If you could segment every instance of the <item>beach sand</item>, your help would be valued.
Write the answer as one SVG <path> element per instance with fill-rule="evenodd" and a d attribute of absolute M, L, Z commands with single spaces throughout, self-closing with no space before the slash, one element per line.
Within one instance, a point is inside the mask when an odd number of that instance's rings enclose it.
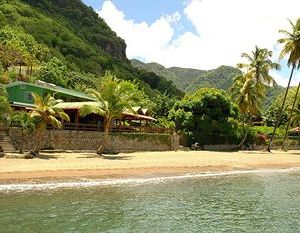
<path fill-rule="evenodd" d="M 291 151 L 287 152 L 281 151 L 274 151 L 271 153 L 259 151 L 223 152 L 201 151 L 171 151 L 167 152 L 147 152 L 123 153 L 112 156 L 99 157 L 94 153 L 43 153 L 41 158 L 29 159 L 16 159 L 0 158 L 0 183 L 37 183 L 53 181 L 80 180 L 84 179 L 105 178 L 144 177 L 150 177 L 160 175 L 173 175 L 197 172 L 217 172 L 243 170 L 264 169 L 273 169 L 300 168 L 300 151 Z"/>

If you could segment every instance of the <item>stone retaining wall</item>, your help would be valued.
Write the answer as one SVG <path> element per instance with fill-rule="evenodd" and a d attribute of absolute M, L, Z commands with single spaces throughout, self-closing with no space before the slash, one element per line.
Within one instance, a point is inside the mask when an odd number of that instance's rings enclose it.
<path fill-rule="evenodd" d="M 161 134 L 135 133 L 111 133 L 108 145 L 108 150 L 114 152 L 123 152 L 146 151 L 163 151 L 178 150 L 179 146 L 179 135 Z M 42 143 L 41 148 L 46 149 L 75 150 L 96 150 L 102 142 L 103 136 L 103 132 L 87 131 L 57 130 L 47 130 L 42 137 Z M 12 128 L 10 131 L 10 135 L 12 142 L 16 149 L 19 149 L 21 140 L 21 130 L 18 128 Z M 24 150 L 32 150 L 36 142 L 36 138 L 34 134 L 30 134 L 25 137 L 24 144 Z"/>

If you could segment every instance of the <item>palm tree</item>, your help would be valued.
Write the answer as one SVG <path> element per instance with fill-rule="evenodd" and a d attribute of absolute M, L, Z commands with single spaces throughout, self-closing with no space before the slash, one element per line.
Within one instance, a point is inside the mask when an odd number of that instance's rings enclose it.
<path fill-rule="evenodd" d="M 242 53 L 242 57 L 247 59 L 249 63 L 239 63 L 237 66 L 242 69 L 246 69 L 247 74 L 248 73 L 252 75 L 248 76 L 254 78 L 257 85 L 261 84 L 265 84 L 259 88 L 263 88 L 264 86 L 277 85 L 274 79 L 271 75 L 270 77 L 269 71 L 272 69 L 280 69 L 280 64 L 276 63 L 271 60 L 272 54 L 272 52 L 265 48 L 260 48 L 257 46 L 255 46 L 255 50 L 251 52 L 251 55 L 250 55 L 246 53 Z"/>
<path fill-rule="evenodd" d="M 288 91 L 289 91 L 291 81 L 295 67 L 297 69 L 299 69 L 300 65 L 300 17 L 296 22 L 296 24 L 294 24 L 289 20 L 290 23 L 292 27 L 292 32 L 289 32 L 285 30 L 280 30 L 279 32 L 284 34 L 286 36 L 285 37 L 278 40 L 278 43 L 283 44 L 284 44 L 284 46 L 280 54 L 280 59 L 284 58 L 287 54 L 289 56 L 287 64 L 289 68 L 291 65 L 292 67 L 288 83 L 282 104 L 281 108 L 280 108 L 277 120 L 273 131 L 272 136 L 269 142 L 267 150 L 270 151 L 270 150 L 274 136 L 280 120 L 285 103 Z M 297 95 L 294 97 L 297 98 Z"/>
<path fill-rule="evenodd" d="M 100 155 L 103 154 L 106 148 L 108 142 L 109 136 L 109 132 L 111 128 L 112 122 L 115 119 L 119 119 L 122 115 L 125 110 L 132 110 L 132 106 L 139 100 L 140 93 L 137 89 L 136 85 L 128 81 L 122 81 L 118 80 L 115 76 L 110 73 L 106 73 L 97 89 L 89 89 L 88 91 L 91 96 L 95 97 L 96 105 L 84 105 L 80 110 L 80 115 L 85 116 L 92 113 L 100 115 L 104 117 L 104 137 L 101 144 L 98 149 L 96 153 Z"/>
<path fill-rule="evenodd" d="M 241 148 L 247 137 L 251 124 L 251 120 L 252 116 L 258 113 L 260 108 L 261 102 L 264 96 L 263 88 L 261 83 L 256 83 L 255 79 L 251 78 L 253 74 L 249 73 L 245 73 L 236 77 L 231 88 L 232 96 L 233 99 L 237 104 L 242 115 L 243 128 L 245 133 L 243 138 L 238 147 Z M 244 128 L 246 122 L 246 131 Z"/>
<path fill-rule="evenodd" d="M 62 124 L 60 120 L 58 118 L 68 121 L 70 120 L 68 115 L 60 108 L 59 108 L 55 106 L 59 103 L 63 101 L 62 100 L 58 100 L 54 98 L 49 94 L 45 97 L 44 98 L 38 95 L 39 94 L 32 93 L 32 94 L 34 98 L 34 105 L 33 110 L 30 115 L 32 117 L 36 120 L 36 131 L 37 141 L 36 146 L 32 153 L 35 155 L 38 155 L 40 148 L 41 138 L 42 134 L 46 129 L 47 124 L 51 125 L 56 128 L 62 128 Z"/>
<path fill-rule="evenodd" d="M 242 57 L 247 59 L 248 63 L 241 63 L 237 64 L 237 67 L 244 70 L 245 73 L 237 77 L 234 81 L 233 85 L 231 89 L 233 98 L 237 103 L 239 107 L 242 114 L 243 119 L 243 125 L 248 122 L 248 126 L 244 137 L 239 146 L 240 147 L 242 146 L 246 138 L 251 124 L 251 120 L 252 116 L 258 113 L 262 101 L 265 96 L 266 87 L 272 85 L 276 85 L 274 78 L 268 73 L 272 69 L 279 69 L 280 67 L 278 63 L 271 61 L 272 52 L 265 48 L 260 48 L 256 45 L 254 50 L 250 55 L 246 53 L 242 53 Z"/>
<path fill-rule="evenodd" d="M 33 120 L 27 112 L 17 112 L 13 115 L 12 120 L 12 121 L 18 124 L 21 128 L 21 140 L 19 153 L 22 154 L 23 152 L 24 139 L 27 134 L 35 129 L 35 125 Z"/>

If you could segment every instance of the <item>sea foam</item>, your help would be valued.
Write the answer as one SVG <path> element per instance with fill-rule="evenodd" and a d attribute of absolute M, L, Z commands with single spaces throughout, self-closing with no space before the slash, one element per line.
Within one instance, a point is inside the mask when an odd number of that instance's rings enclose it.
<path fill-rule="evenodd" d="M 80 188 L 85 187 L 104 186 L 127 185 L 138 185 L 150 183 L 157 183 L 166 182 L 172 180 L 176 180 L 192 178 L 208 177 L 229 176 L 244 174 L 259 174 L 281 172 L 289 172 L 300 171 L 300 168 L 289 168 L 287 169 L 275 169 L 253 170 L 238 170 L 221 172 L 199 173 L 187 173 L 183 175 L 163 176 L 150 177 L 142 178 L 127 178 L 105 179 L 89 179 L 72 182 L 61 182 L 39 183 L 35 183 L 13 184 L 4 184 L 0 185 L 0 192 L 15 191 L 42 190 L 48 189 L 71 188 Z"/>

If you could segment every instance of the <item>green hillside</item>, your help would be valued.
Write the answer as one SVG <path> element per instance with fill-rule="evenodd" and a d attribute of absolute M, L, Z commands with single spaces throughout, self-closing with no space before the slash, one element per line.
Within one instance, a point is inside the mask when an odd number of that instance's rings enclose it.
<path fill-rule="evenodd" d="M 190 93 L 195 91 L 201 87 L 211 87 L 226 90 L 231 86 L 232 80 L 236 75 L 241 74 L 239 70 L 235 68 L 227 66 L 220 66 L 219 68 L 207 71 L 187 68 L 182 68 L 176 67 L 166 68 L 160 64 L 154 63 L 143 63 L 137 60 L 132 60 L 131 63 L 135 67 L 156 73 L 156 74 L 164 77 L 168 80 L 173 81 L 177 88 L 185 92 Z"/>
<path fill-rule="evenodd" d="M 63 62 L 70 70 L 78 72 L 90 73 L 99 77 L 109 70 L 114 72 L 119 78 L 129 80 L 137 80 L 149 95 L 154 95 L 157 91 L 162 92 L 166 92 L 173 96 L 182 96 L 183 93 L 180 91 L 169 81 L 152 73 L 143 72 L 133 68 L 126 57 L 126 45 L 123 39 L 119 38 L 99 16 L 92 8 L 88 7 L 79 0 L 0 0 L 0 29 L 7 28 L 32 36 L 33 40 L 49 48 L 51 54 L 50 57 L 56 57 Z M 156 81 L 154 86 L 152 78 Z"/>

